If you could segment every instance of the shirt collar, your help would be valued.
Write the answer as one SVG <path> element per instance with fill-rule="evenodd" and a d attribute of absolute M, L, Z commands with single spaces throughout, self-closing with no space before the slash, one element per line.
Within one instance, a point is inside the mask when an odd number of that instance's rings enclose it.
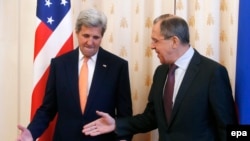
<path fill-rule="evenodd" d="M 99 51 L 98 49 L 97 53 L 96 53 L 92 56 L 90 56 L 92 57 L 88 59 L 91 60 L 95 62 L 96 62 L 97 58 L 97 55 Z M 81 61 L 82 61 L 84 56 L 81 51 L 79 47 L 79 55 L 78 60 Z"/>
<path fill-rule="evenodd" d="M 193 57 L 194 53 L 194 50 L 192 46 L 190 46 L 188 50 L 178 59 L 177 60 L 175 63 L 178 67 L 179 68 L 184 69 L 182 70 L 186 70 L 190 62 L 192 57 Z"/>

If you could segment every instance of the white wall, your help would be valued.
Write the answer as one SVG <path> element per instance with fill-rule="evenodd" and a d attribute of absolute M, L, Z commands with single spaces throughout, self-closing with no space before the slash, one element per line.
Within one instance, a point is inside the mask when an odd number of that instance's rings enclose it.
<path fill-rule="evenodd" d="M 18 132 L 16 127 L 18 123 L 26 125 L 29 120 L 29 114 L 30 110 L 30 106 L 32 87 L 32 68 L 34 36 L 34 31 L 36 22 L 35 17 L 36 0 L 26 0 L 25 3 L 18 0 L 0 0 L 0 67 L 0 128 L 0 134 L 1 140 L 10 141 L 16 139 Z"/>
<path fill-rule="evenodd" d="M 18 75 L 18 58 L 19 54 L 18 41 L 18 15 L 17 17 L 18 9 L 18 3 L 14 2 L 14 0 L 8 1 L 8 5 L 6 1 L 1 0 L 0 3 L 0 67 L 0 123 L 0 137 L 4 139 L 4 140 L 8 140 L 13 139 L 13 134 L 17 131 L 12 127 L 16 126 L 17 121 L 18 97 L 18 80 L 19 82 Z"/>

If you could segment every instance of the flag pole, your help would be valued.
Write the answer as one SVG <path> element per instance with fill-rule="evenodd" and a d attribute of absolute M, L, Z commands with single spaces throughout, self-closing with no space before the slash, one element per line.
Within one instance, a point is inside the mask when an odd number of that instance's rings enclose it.
<path fill-rule="evenodd" d="M 174 0 L 174 15 L 176 15 L 176 0 Z"/>

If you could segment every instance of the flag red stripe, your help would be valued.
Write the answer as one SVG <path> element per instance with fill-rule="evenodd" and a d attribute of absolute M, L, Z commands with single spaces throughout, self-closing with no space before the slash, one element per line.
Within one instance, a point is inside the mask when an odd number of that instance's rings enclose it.
<path fill-rule="evenodd" d="M 43 47 L 46 42 L 50 36 L 53 32 L 42 22 L 38 25 L 35 35 L 35 42 L 34 55 L 34 59 L 35 59 L 37 55 Z"/>
<path fill-rule="evenodd" d="M 41 104 L 42 102 L 42 98 L 43 100 L 46 84 L 46 83 L 48 76 L 49 72 L 49 68 L 47 68 L 45 72 L 42 76 L 41 78 L 35 86 L 33 90 L 32 97 L 31 112 L 31 119 L 33 119 L 33 117 L 36 111 Z"/>

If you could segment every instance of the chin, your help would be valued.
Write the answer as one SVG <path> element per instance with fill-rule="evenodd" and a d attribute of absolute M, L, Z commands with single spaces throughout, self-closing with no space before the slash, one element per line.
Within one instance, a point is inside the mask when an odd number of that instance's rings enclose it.
<path fill-rule="evenodd" d="M 165 64 L 161 59 L 160 62 L 161 64 Z"/>

